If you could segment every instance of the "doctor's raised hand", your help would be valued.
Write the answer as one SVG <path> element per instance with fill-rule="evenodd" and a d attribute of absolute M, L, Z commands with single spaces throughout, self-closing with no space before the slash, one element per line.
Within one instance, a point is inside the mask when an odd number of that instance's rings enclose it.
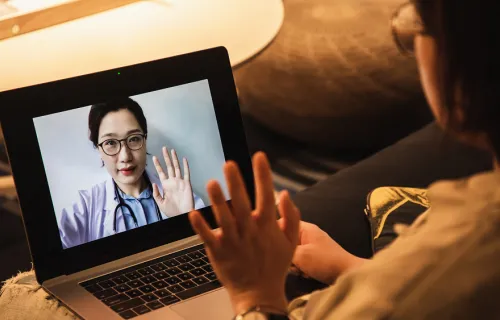
<path fill-rule="evenodd" d="M 256 208 L 252 209 L 242 177 L 236 163 L 230 161 L 225 164 L 224 171 L 231 199 L 231 206 L 228 205 L 220 186 L 216 181 L 209 181 L 207 188 L 215 218 L 220 228 L 212 231 L 198 210 L 189 214 L 190 222 L 205 244 L 207 254 L 221 283 L 227 288 L 234 310 L 237 314 L 256 306 L 286 313 L 287 304 L 285 296 L 285 280 L 298 240 L 300 213 L 291 200 L 287 192 L 281 192 L 278 211 L 282 219 L 277 221 L 276 208 L 270 167 L 266 156 L 260 152 L 253 157 L 253 169 L 255 176 L 256 200 Z"/>
<path fill-rule="evenodd" d="M 153 156 L 153 162 L 161 182 L 161 186 L 153 185 L 153 196 L 160 210 L 165 214 L 170 217 L 189 212 L 194 209 L 194 202 L 192 188 L 190 180 L 190 175 L 188 162 L 186 158 L 183 158 L 183 166 L 184 176 L 182 176 L 178 158 L 175 150 L 171 149 L 171 159 L 167 148 L 163 146 L 162 151 L 164 160 L 166 165 L 167 173 L 165 173 L 157 157 Z M 163 192 L 161 194 L 158 187 L 161 187 Z"/>

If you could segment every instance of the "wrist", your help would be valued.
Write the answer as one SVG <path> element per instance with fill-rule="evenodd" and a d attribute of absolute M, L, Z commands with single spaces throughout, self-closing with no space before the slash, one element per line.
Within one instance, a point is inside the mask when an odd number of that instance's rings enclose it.
<path fill-rule="evenodd" d="M 352 255 L 348 268 L 344 271 L 347 271 L 355 269 L 359 267 L 369 260 L 369 259 L 360 258 L 356 256 Z"/>
<path fill-rule="evenodd" d="M 264 307 L 275 310 L 280 310 L 285 314 L 287 310 L 288 303 L 285 296 L 284 289 L 276 292 L 267 291 L 263 292 L 256 292 L 248 291 L 236 294 L 230 294 L 232 303 L 233 309 L 236 314 L 240 314 L 248 310 L 253 307 L 258 306 Z"/>
<path fill-rule="evenodd" d="M 367 259 L 360 258 L 354 255 L 350 254 L 348 258 L 344 260 L 344 265 L 340 268 L 339 272 L 336 277 L 333 278 L 331 283 L 329 284 L 333 284 L 335 283 L 337 278 L 345 273 L 355 269 L 359 267 L 364 264 L 367 260 Z"/>

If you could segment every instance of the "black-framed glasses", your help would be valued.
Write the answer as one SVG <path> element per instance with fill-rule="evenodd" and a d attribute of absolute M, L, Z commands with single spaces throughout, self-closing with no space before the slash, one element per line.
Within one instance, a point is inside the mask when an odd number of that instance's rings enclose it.
<path fill-rule="evenodd" d="M 125 142 L 126 146 L 131 150 L 135 151 L 140 149 L 144 146 L 144 142 L 147 136 L 146 134 L 133 134 L 123 139 L 108 139 L 98 144 L 99 147 L 101 147 L 104 153 L 110 156 L 114 156 L 120 152 L 122 147 L 122 142 Z"/>
<path fill-rule="evenodd" d="M 409 2 L 404 4 L 397 9 L 393 15 L 391 21 L 391 27 L 394 40 L 401 53 L 412 56 L 414 55 L 414 45 L 415 37 L 419 34 L 425 34 L 426 32 L 423 22 L 413 2 Z"/>

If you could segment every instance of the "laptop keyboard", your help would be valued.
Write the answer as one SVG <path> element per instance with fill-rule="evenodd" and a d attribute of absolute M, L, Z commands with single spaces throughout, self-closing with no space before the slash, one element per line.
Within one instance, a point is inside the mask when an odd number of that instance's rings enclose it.
<path fill-rule="evenodd" d="M 209 263 L 202 245 L 198 245 L 175 253 L 109 274 L 80 283 L 79 284 L 126 320 L 201 294 L 222 287 Z"/>

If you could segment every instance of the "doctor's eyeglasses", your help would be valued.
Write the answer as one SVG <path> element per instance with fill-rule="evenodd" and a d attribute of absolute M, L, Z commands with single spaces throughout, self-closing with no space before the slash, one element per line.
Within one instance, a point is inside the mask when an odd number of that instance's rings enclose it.
<path fill-rule="evenodd" d="M 101 147 L 104 153 L 110 156 L 114 156 L 120 152 L 122 147 L 122 141 L 125 142 L 126 146 L 131 150 L 135 151 L 140 149 L 143 147 L 146 136 L 145 134 L 133 134 L 124 139 L 108 139 L 97 145 Z"/>

